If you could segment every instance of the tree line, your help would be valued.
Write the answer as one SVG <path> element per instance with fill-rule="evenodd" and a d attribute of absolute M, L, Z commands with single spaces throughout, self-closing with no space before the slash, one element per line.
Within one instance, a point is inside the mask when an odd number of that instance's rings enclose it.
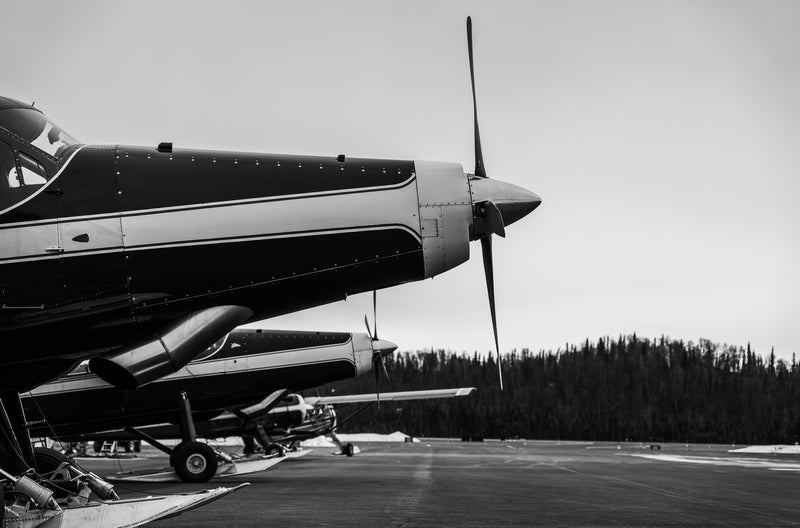
<path fill-rule="evenodd" d="M 340 432 L 370 432 L 389 433 L 399 429 L 414 436 L 512 438 L 613 441 L 647 441 L 721 443 L 793 443 L 800 439 L 800 370 L 793 356 L 791 363 L 775 358 L 774 351 L 765 359 L 746 347 L 719 345 L 703 339 L 696 343 L 667 338 L 643 339 L 633 335 L 567 346 L 563 349 L 533 353 L 527 349 L 501 356 L 505 391 L 499 391 L 496 357 L 439 350 L 406 352 L 386 358 L 390 383 L 381 375 L 380 387 L 383 392 L 467 386 L 477 387 L 477 394 L 454 400 L 387 402 L 346 419 L 357 410 L 355 405 L 339 406 Z M 372 374 L 327 385 L 306 394 L 340 394 L 374 392 L 377 386 Z"/>

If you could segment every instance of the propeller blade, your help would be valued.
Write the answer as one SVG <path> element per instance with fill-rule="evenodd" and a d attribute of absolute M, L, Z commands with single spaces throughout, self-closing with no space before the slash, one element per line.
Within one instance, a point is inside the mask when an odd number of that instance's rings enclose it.
<path fill-rule="evenodd" d="M 373 355 L 373 369 L 375 378 L 376 390 L 376 402 L 379 409 L 380 407 L 380 374 L 379 363 L 381 360 L 381 356 L 378 352 Z"/>
<path fill-rule="evenodd" d="M 367 332 L 370 337 L 372 336 L 372 332 L 368 322 L 368 319 L 366 313 L 364 317 L 364 321 L 367 331 Z"/>
<path fill-rule="evenodd" d="M 373 319 L 374 329 L 373 339 L 376 340 L 378 339 L 377 328 L 377 294 L 376 290 L 373 290 L 373 309 L 374 315 Z"/>
<path fill-rule="evenodd" d="M 483 160 L 478 122 L 476 96 L 474 74 L 473 56 L 472 29 L 471 17 L 467 16 L 467 34 L 470 74 L 473 100 L 474 120 L 475 161 L 475 168 L 474 175 L 481 177 L 487 178 Z"/>
<path fill-rule="evenodd" d="M 498 335 L 496 320 L 495 299 L 494 291 L 493 272 L 492 245 L 491 235 L 481 238 L 481 244 L 487 288 L 496 350 L 497 354 L 498 370 L 501 392 L 503 389 L 503 384 Z"/>
<path fill-rule="evenodd" d="M 387 383 L 391 383 L 387 368 L 385 364 L 385 359 L 382 355 L 380 360 L 383 372 L 387 380 Z"/>

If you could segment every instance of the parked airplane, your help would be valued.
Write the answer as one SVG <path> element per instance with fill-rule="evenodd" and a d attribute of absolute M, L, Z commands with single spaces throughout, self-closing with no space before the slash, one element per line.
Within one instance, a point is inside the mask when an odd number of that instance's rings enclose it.
<path fill-rule="evenodd" d="M 66 373 L 80 361 L 90 359 L 93 371 L 114 386 L 132 389 L 177 371 L 238 325 L 343 299 L 348 295 L 435 276 L 467 260 L 470 240 L 481 240 L 494 333 L 497 340 L 492 273 L 491 234 L 505 235 L 505 228 L 537 207 L 541 198 L 523 188 L 486 178 L 474 103 L 476 169 L 470 175 L 457 163 L 279 155 L 180 149 L 167 142 L 152 147 L 90 146 L 77 141 L 31 104 L 0 97 L 0 339 L 4 345 L 0 357 L 0 467 L 9 496 L 30 498 L 0 510 L 14 514 L 70 517 L 52 506 L 52 493 L 25 475 L 36 463 L 19 394 Z M 474 98 L 471 23 L 467 20 L 468 44 Z"/>
<path fill-rule="evenodd" d="M 256 404 L 266 411 L 290 391 L 303 390 L 368 372 L 382 363 L 384 357 L 397 348 L 389 341 L 375 339 L 364 333 L 305 332 L 252 329 L 235 330 L 180 370 L 136 390 L 119 389 L 102 380 L 84 363 L 65 376 L 41 386 L 23 395 L 24 411 L 33 424 L 28 428 L 33 436 L 48 436 L 63 440 L 105 436 L 91 434 L 110 429 L 125 429 L 124 438 L 144 439 L 170 455 L 171 464 L 180 478 L 188 482 L 205 482 L 216 474 L 219 465 L 232 463 L 229 457 L 196 440 L 196 436 L 217 437 L 207 434 L 209 420 L 230 409 L 240 417 Z M 172 438 L 180 438 L 187 447 L 170 448 L 154 440 L 144 426 L 163 422 L 174 424 Z M 92 412 L 86 413 L 86 406 L 91 406 Z"/>
<path fill-rule="evenodd" d="M 299 395 L 289 401 L 285 400 L 268 412 L 274 417 L 272 429 L 262 428 L 269 437 L 261 442 L 263 447 L 265 440 L 292 448 L 296 443 L 323 435 L 329 436 L 340 449 L 341 454 L 351 457 L 355 451 L 353 444 L 342 442 L 335 433 L 340 424 L 334 405 L 368 403 L 350 414 L 343 422 L 361 412 L 370 405 L 379 401 L 404 401 L 464 397 L 468 396 L 477 390 L 474 386 L 464 388 L 420 390 L 383 393 L 379 395 L 375 393 L 304 398 Z M 263 431 L 256 429 L 258 439 Z"/>

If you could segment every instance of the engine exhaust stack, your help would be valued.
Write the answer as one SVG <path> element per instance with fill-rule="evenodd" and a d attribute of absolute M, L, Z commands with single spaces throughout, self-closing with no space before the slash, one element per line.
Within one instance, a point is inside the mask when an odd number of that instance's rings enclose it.
<path fill-rule="evenodd" d="M 178 371 L 214 343 L 252 316 L 252 310 L 241 306 L 219 306 L 194 312 L 164 328 L 161 332 L 153 334 L 135 343 L 90 360 L 90 368 L 102 379 L 110 384 L 123 389 L 135 389 L 162 377 Z"/>

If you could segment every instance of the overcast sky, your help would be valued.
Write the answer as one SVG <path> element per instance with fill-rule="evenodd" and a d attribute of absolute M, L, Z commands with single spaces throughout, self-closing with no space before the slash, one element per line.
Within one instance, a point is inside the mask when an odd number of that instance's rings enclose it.
<path fill-rule="evenodd" d="M 631 333 L 745 345 L 749 340 L 759 353 L 790 358 L 800 344 L 800 1 L 650 1 L 390 2 L 141 2 L 49 2 L 0 0 L 0 45 L 6 54 L 0 94 L 33 102 L 70 133 L 86 143 L 153 145 L 166 140 L 180 147 L 304 154 L 454 161 L 473 171 L 472 114 L 464 27 L 466 15 L 473 15 L 478 102 L 485 161 L 489 176 L 527 187 L 544 198 L 539 210 L 509 228 L 506 240 L 495 239 L 495 271 L 501 348 L 555 349 L 565 343 Z M 493 348 L 479 244 L 473 242 L 471 262 L 436 278 L 379 292 L 379 336 L 397 342 L 402 349 L 432 347 L 485 352 Z M 327 330 L 363 330 L 363 313 L 372 311 L 370 294 L 262 324 L 267 327 Z"/>

